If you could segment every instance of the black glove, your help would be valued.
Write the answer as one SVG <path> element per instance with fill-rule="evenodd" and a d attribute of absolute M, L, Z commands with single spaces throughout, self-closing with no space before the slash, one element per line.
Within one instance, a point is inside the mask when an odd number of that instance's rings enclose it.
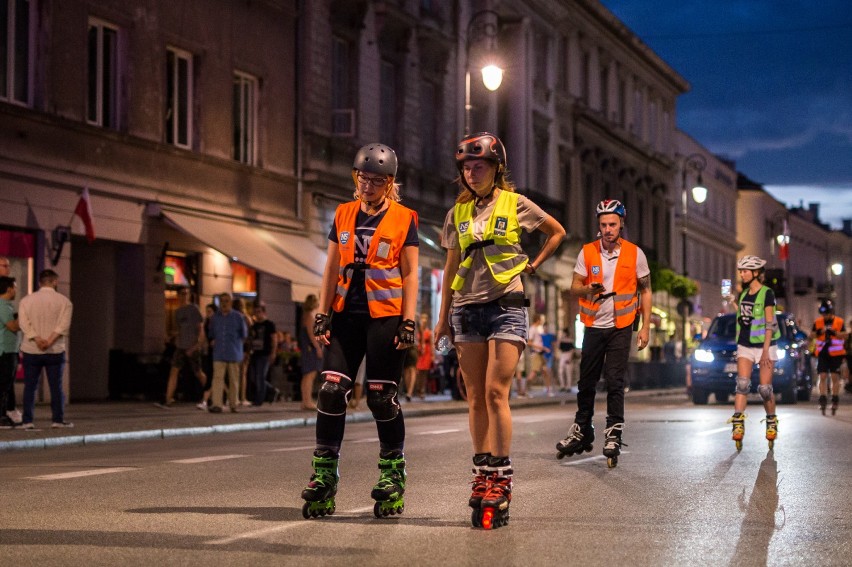
<path fill-rule="evenodd" d="M 313 328 L 314 336 L 317 337 L 325 336 L 325 335 L 331 328 L 331 323 L 330 316 L 325 313 L 318 313 L 315 315 L 315 319 Z"/>
<path fill-rule="evenodd" d="M 415 334 L 416 326 L 414 321 L 410 319 L 404 319 L 400 324 L 397 331 L 398 344 L 406 346 L 413 346 L 415 342 Z"/>

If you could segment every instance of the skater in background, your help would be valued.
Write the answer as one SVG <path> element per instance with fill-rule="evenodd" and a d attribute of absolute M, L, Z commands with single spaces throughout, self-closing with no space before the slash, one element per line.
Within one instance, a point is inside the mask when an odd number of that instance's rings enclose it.
<path fill-rule="evenodd" d="M 473 445 L 474 482 L 469 504 L 474 509 L 473 524 L 488 528 L 501 526 L 508 517 L 508 508 L 511 497 L 513 471 L 510 457 L 512 430 L 509 397 L 513 374 L 526 344 L 528 320 L 521 273 L 534 274 L 539 266 L 553 254 L 566 232 L 556 220 L 527 198 L 515 192 L 515 185 L 508 180 L 505 149 L 499 138 L 489 132 L 468 136 L 459 143 L 456 154 L 460 191 L 455 205 L 446 215 L 441 244 L 447 251 L 439 315 L 434 335 L 437 344 L 443 336 L 450 336 L 456 346 L 469 404 L 469 422 Z M 520 246 L 521 230 L 529 232 L 540 230 L 547 236 L 543 247 L 531 260 Z"/>
<path fill-rule="evenodd" d="M 819 408 L 824 416 L 826 411 L 829 379 L 831 383 L 831 412 L 834 416 L 838 410 L 841 379 L 841 366 L 846 354 L 845 341 L 848 335 L 841 317 L 836 317 L 834 313 L 834 306 L 832 300 L 823 300 L 819 309 L 820 316 L 815 321 L 809 338 L 814 340 L 815 347 L 813 353 L 817 358 L 818 387 L 819 397 Z"/>
<path fill-rule="evenodd" d="M 418 286 L 418 254 L 417 217 L 415 212 L 399 204 L 399 186 L 396 182 L 397 158 L 394 150 L 382 144 L 374 143 L 362 147 L 355 156 L 352 172 L 355 187 L 354 200 L 338 206 L 329 236 L 328 252 L 317 313 L 314 320 L 313 335 L 326 349 L 317 402 L 316 447 L 312 461 L 314 472 L 302 495 L 304 501 L 303 514 L 306 518 L 333 512 L 338 480 L 338 461 L 344 434 L 347 409 L 359 366 L 366 355 L 365 386 L 367 404 L 375 419 L 378 431 L 380 479 L 372 490 L 375 516 L 402 512 L 406 477 L 404 453 L 405 425 L 398 398 L 403 361 L 407 350 L 415 344 L 415 321 Z"/>
<path fill-rule="evenodd" d="M 600 238 L 584 246 L 579 253 L 574 271 L 571 293 L 579 298 L 580 318 L 585 327 L 577 399 L 578 410 L 567 437 L 557 444 L 558 458 L 592 450 L 594 438 L 593 416 L 597 383 L 603 375 L 607 391 L 607 410 L 604 451 L 609 467 L 616 465 L 622 443 L 621 439 L 624 426 L 624 401 L 625 381 L 633 331 L 637 320 L 637 314 L 641 314 L 641 323 L 636 342 L 638 350 L 646 348 L 649 342 L 652 293 L 649 268 L 645 254 L 639 247 L 623 238 L 627 210 L 620 201 L 607 199 L 596 206 Z"/>
<path fill-rule="evenodd" d="M 737 449 L 741 449 L 745 430 L 744 426 L 747 397 L 751 388 L 751 376 L 755 364 L 759 364 L 759 379 L 758 392 L 762 398 L 766 414 L 766 437 L 772 449 L 777 433 L 777 417 L 775 413 L 776 406 L 772 383 L 773 365 L 778 359 L 776 341 L 781 336 L 775 313 L 776 299 L 773 290 L 762 283 L 766 261 L 756 256 L 746 255 L 739 260 L 737 267 L 743 290 L 735 304 L 737 311 L 737 372 L 734 407 L 734 413 L 729 421 L 732 425 L 732 438 L 735 442 Z"/>
<path fill-rule="evenodd" d="M 558 342 L 559 353 L 558 366 L 558 376 L 559 388 L 561 392 L 571 392 L 573 385 L 574 363 L 575 346 L 570 329 L 566 328 L 562 330 Z"/>
<path fill-rule="evenodd" d="M 552 391 L 552 374 L 550 366 L 548 363 L 548 356 L 552 351 L 544 343 L 545 327 L 544 329 L 545 317 L 543 314 L 535 314 L 530 326 L 527 343 L 531 350 L 530 357 L 530 371 L 529 380 L 533 381 L 542 375 L 545 388 L 545 395 L 552 398 L 555 394 Z"/>

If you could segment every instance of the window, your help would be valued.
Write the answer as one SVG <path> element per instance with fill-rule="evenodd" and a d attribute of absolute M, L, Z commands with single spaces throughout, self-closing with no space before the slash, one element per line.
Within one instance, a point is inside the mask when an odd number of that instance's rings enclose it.
<path fill-rule="evenodd" d="M 583 52 L 582 56 L 581 75 L 581 98 L 585 103 L 589 104 L 589 93 L 590 69 L 591 61 L 589 52 Z"/>
<path fill-rule="evenodd" d="M 557 87 L 561 92 L 566 93 L 569 91 L 569 47 L 568 38 L 565 36 L 560 36 L 558 41 L 557 52 L 558 61 L 557 64 Z"/>
<path fill-rule="evenodd" d="M 31 92 L 32 63 L 30 39 L 31 3 L 27 0 L 0 0 L 0 99 L 25 105 L 30 104 Z"/>
<path fill-rule="evenodd" d="M 256 151 L 257 98 L 258 82 L 256 78 L 239 72 L 235 72 L 233 82 L 233 158 L 245 164 L 254 165 L 256 161 Z"/>
<path fill-rule="evenodd" d="M 396 149 L 397 129 L 397 69 L 395 65 L 389 61 L 383 60 L 381 64 L 380 91 L 380 136 L 384 143 Z"/>
<path fill-rule="evenodd" d="M 187 52 L 169 48 L 167 57 L 166 142 L 186 149 L 191 146 L 192 116 L 193 80 L 192 55 Z"/>
<path fill-rule="evenodd" d="M 436 85 L 429 81 L 421 81 L 421 100 L 420 111 L 421 127 L 420 131 L 422 158 L 422 165 L 424 169 L 435 169 L 438 165 L 438 158 L 436 150 L 439 144 L 437 129 L 437 110 L 439 106 L 437 97 L 438 89 Z"/>
<path fill-rule="evenodd" d="M 117 56 L 118 30 L 108 24 L 91 19 L 89 23 L 88 36 L 88 83 L 87 106 L 87 123 L 106 128 L 117 129 L 118 125 L 118 67 Z"/>
<path fill-rule="evenodd" d="M 334 135 L 353 136 L 355 132 L 354 95 L 353 96 L 355 82 L 353 73 L 357 66 L 354 61 L 354 48 L 352 42 L 336 36 L 332 43 L 332 70 L 331 77 L 332 119 L 331 130 Z"/>
<path fill-rule="evenodd" d="M 535 29 L 533 39 L 535 52 L 536 54 L 534 66 L 534 83 L 538 85 L 542 88 L 548 88 L 548 77 L 547 68 L 549 61 L 549 37 L 542 29 Z"/>
<path fill-rule="evenodd" d="M 600 71 L 600 98 L 601 96 L 600 107 L 603 115 L 605 119 L 609 119 L 610 104 L 609 103 L 609 66 L 601 66 Z"/>
<path fill-rule="evenodd" d="M 642 91 L 638 87 L 634 91 L 634 99 L 633 110 L 634 122 L 633 133 L 642 139 L 644 139 L 643 119 L 644 109 L 644 103 Z"/>

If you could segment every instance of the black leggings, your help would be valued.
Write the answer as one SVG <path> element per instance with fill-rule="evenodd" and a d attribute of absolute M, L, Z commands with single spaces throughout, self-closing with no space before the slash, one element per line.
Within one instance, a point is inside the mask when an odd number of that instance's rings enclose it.
<path fill-rule="evenodd" d="M 383 382 L 393 382 L 391 404 L 399 406 L 397 391 L 402 375 L 402 369 L 406 350 L 397 350 L 394 343 L 401 316 L 373 318 L 368 314 L 350 314 L 344 311 L 332 314 L 330 346 L 326 348 L 323 361 L 323 381 L 329 376 L 326 372 L 343 374 L 350 379 L 349 388 L 354 384 L 359 366 L 366 355 L 365 381 L 363 390 L 369 401 L 371 382 L 378 386 Z M 343 440 L 346 415 L 329 415 L 318 411 L 316 427 L 317 448 L 338 452 Z M 403 414 L 400 408 L 391 420 L 376 420 L 381 451 L 403 451 L 405 430 Z"/>
<path fill-rule="evenodd" d="M 586 327 L 583 342 L 577 400 L 579 406 L 574 420 L 581 425 L 591 424 L 594 411 L 594 402 L 597 384 L 603 374 L 607 391 L 607 427 L 624 422 L 624 390 L 632 333 L 632 325 L 621 329 L 611 328 L 596 328 Z"/>

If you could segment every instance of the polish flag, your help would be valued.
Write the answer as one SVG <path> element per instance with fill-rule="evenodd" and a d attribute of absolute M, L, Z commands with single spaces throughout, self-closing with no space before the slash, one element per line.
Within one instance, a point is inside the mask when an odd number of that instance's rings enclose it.
<path fill-rule="evenodd" d="M 93 217 L 90 200 L 88 188 L 84 188 L 84 189 L 76 206 L 74 214 L 80 217 L 84 224 L 87 241 L 91 243 L 95 240 L 95 233 L 93 221 Z"/>
<path fill-rule="evenodd" d="M 789 233 L 788 224 L 785 218 L 783 225 L 783 229 L 781 242 L 779 248 L 779 259 L 782 261 L 787 261 L 789 258 Z"/>

